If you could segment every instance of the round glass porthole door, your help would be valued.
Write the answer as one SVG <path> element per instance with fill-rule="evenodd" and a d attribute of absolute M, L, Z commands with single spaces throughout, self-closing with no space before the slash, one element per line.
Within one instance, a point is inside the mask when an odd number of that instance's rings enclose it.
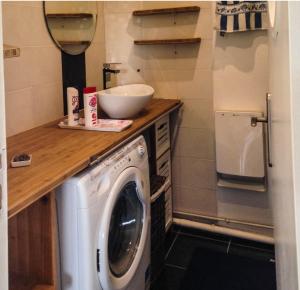
<path fill-rule="evenodd" d="M 113 209 L 110 223 L 108 241 L 108 255 L 110 271 L 117 277 L 123 276 L 129 269 L 135 257 L 139 244 L 143 227 L 143 205 L 138 197 L 137 184 L 133 181 L 126 184 L 122 189 Z"/>

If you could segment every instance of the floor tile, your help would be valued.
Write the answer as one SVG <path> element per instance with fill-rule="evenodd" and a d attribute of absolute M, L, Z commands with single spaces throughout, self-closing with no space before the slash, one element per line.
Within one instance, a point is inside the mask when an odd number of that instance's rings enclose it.
<path fill-rule="evenodd" d="M 151 290 L 179 290 L 180 288 L 181 282 L 185 274 L 185 271 L 179 268 L 175 267 L 165 266 L 164 272 L 162 274 L 156 282 L 155 281 L 151 287 Z"/>
<path fill-rule="evenodd" d="M 263 250 L 271 252 L 274 252 L 274 245 L 258 242 L 250 240 L 233 237 L 232 240 L 232 244 L 247 246 L 251 248 L 254 248 Z"/>
<path fill-rule="evenodd" d="M 275 256 L 274 245 L 267 244 L 253 241 L 249 240 L 236 238 L 232 238 L 229 250 L 229 254 L 230 254 L 247 257 L 252 258 L 259 260 L 270 261 L 274 262 L 275 260 Z"/>
<path fill-rule="evenodd" d="M 228 246 L 228 241 L 221 241 L 205 238 L 195 236 L 191 236 L 179 234 L 166 260 L 166 265 L 172 265 L 181 267 L 186 268 L 189 264 L 192 257 L 193 253 L 196 248 L 210 249 L 219 252 L 227 252 Z"/>
<path fill-rule="evenodd" d="M 229 236 L 217 233 L 211 232 L 206 231 L 193 228 L 181 227 L 176 227 L 178 228 L 174 228 L 174 231 L 180 232 L 182 234 L 191 235 L 200 237 L 205 238 L 207 238 L 220 241 L 228 241 L 232 238 Z"/>
<path fill-rule="evenodd" d="M 184 277 L 182 281 L 180 290 L 233 290 L 276 290 L 275 264 L 267 261 L 254 259 L 251 257 L 223 253 L 201 248 L 198 248 L 194 251 L 191 263 L 189 264 Z"/>
<path fill-rule="evenodd" d="M 274 262 L 275 260 L 275 256 L 274 252 L 258 248 L 254 248 L 247 246 L 242 245 L 238 245 L 231 243 L 230 247 L 229 248 L 229 255 L 235 255 L 243 257 L 246 257 L 258 260 L 269 261 Z"/>
<path fill-rule="evenodd" d="M 177 235 L 177 232 L 172 229 L 174 228 L 171 228 L 166 235 L 165 240 L 165 249 L 166 253 L 168 253 L 170 249 L 171 245 L 172 246 L 175 239 Z"/>

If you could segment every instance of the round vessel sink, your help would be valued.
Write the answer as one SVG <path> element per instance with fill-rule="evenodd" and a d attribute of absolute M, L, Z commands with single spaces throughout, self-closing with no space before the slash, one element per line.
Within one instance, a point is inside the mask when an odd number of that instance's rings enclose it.
<path fill-rule="evenodd" d="M 152 98 L 154 93 L 154 89 L 150 86 L 143 84 L 132 84 L 128 85 L 117 86 L 109 89 L 103 90 L 98 92 L 98 96 L 100 107 L 108 114 L 110 118 L 119 119 L 123 119 L 133 117 L 137 115 L 147 104 Z"/>

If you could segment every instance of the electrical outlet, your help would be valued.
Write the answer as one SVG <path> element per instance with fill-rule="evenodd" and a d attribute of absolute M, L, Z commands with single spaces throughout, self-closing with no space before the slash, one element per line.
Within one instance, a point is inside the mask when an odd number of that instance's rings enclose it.
<path fill-rule="evenodd" d="M 20 48 L 15 47 L 7 45 L 4 45 L 4 58 L 8 58 L 19 57 L 20 55 Z"/>

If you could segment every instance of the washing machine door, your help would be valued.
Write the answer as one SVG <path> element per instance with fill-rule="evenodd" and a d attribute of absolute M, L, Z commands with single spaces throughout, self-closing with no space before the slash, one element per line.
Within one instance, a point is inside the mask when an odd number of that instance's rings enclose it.
<path fill-rule="evenodd" d="M 123 171 L 112 186 L 105 208 L 103 218 L 101 224 L 99 244 L 100 255 L 100 265 L 99 274 L 101 286 L 104 290 L 121 290 L 126 289 L 133 278 L 140 263 L 147 239 L 150 215 L 149 210 L 149 189 L 145 188 L 148 184 L 145 179 L 140 170 L 134 167 L 130 167 Z"/>

